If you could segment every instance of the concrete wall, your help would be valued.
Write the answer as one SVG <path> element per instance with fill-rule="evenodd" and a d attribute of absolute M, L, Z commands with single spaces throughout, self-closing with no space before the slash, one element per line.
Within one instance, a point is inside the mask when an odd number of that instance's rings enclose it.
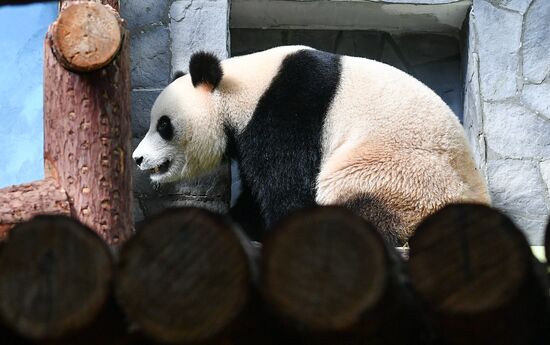
<path fill-rule="evenodd" d="M 486 175 L 494 205 L 503 210 L 524 230 L 532 244 L 542 244 L 545 225 L 548 219 L 550 206 L 550 102 L 550 0 L 475 0 L 469 19 L 468 32 L 468 59 L 465 90 L 464 124 L 475 151 L 476 160 Z"/>
<path fill-rule="evenodd" d="M 121 15 L 126 21 L 131 37 L 132 81 L 132 108 L 133 142 L 135 148 L 149 128 L 149 113 L 153 103 L 160 92 L 171 81 L 171 77 L 177 69 L 186 72 L 190 55 L 197 50 L 205 49 L 217 53 L 220 58 L 228 57 L 228 24 L 229 8 L 227 0 L 121 0 Z M 229 180 L 229 165 L 225 163 L 222 167 L 201 179 L 159 186 L 152 186 L 147 175 L 134 168 L 135 220 L 139 221 L 168 207 L 193 205 L 207 208 L 219 212 L 227 212 L 230 197 Z"/>

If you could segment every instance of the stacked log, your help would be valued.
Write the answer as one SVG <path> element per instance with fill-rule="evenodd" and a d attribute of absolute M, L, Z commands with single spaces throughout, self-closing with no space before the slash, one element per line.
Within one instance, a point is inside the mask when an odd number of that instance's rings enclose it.
<path fill-rule="evenodd" d="M 430 316 L 430 320 L 444 344 L 508 344 L 513 345 L 550 344 L 550 299 L 545 267 L 534 257 L 524 236 L 508 217 L 487 206 L 462 204 L 448 206 L 424 220 L 410 240 L 410 254 L 409 265 L 413 283 Z"/>
<path fill-rule="evenodd" d="M 377 230 L 362 219 L 341 208 L 320 207 L 295 213 L 276 226 L 266 240 L 262 255 L 227 218 L 196 208 L 171 209 L 145 222 L 139 232 L 120 249 L 116 270 L 107 246 L 93 231 L 76 220 L 61 215 L 41 216 L 17 225 L 0 248 L 0 343 L 5 344 L 152 344 L 167 343 L 213 345 L 346 344 L 487 344 L 550 344 L 550 300 L 545 266 L 534 258 L 524 237 L 508 218 L 496 210 L 480 205 L 451 205 L 425 220 L 410 241 L 409 273 L 396 251 L 386 245 Z M 114 269 L 114 277 L 114 291 L 110 288 Z"/>
<path fill-rule="evenodd" d="M 386 245 L 378 231 L 363 219 L 342 208 L 332 207 L 319 207 L 295 213 L 273 229 L 273 233 L 266 240 L 263 255 L 260 285 L 262 294 L 275 314 L 279 316 L 282 325 L 296 341 L 307 344 L 420 344 L 427 335 L 421 312 L 409 285 L 403 262 L 395 250 Z"/>
<path fill-rule="evenodd" d="M 53 216 L 40 216 L 18 225 L 10 232 L 8 240 L 0 246 L 0 318 L 6 327 L 14 331 L 19 337 L 36 341 L 50 341 L 61 345 L 62 340 L 77 334 L 96 321 L 99 315 L 105 310 L 110 293 L 110 287 L 113 271 L 112 262 L 109 250 L 105 244 L 92 230 L 68 217 L 57 215 Z"/>
<path fill-rule="evenodd" d="M 145 222 L 140 230 L 120 250 L 118 271 L 116 277 L 116 296 L 128 318 L 136 323 L 145 335 L 156 341 L 187 344 L 211 341 L 215 339 L 225 339 L 227 331 L 244 310 L 250 299 L 253 274 L 250 266 L 253 249 L 236 227 L 221 216 L 196 208 L 170 209 Z"/>

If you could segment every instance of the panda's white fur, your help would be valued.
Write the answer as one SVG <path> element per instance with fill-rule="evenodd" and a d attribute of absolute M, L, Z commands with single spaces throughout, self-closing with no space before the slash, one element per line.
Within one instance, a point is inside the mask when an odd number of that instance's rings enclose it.
<path fill-rule="evenodd" d="M 395 242 L 401 242 L 408 237 L 421 218 L 450 202 L 466 201 L 490 203 L 485 182 L 476 169 L 461 125 L 446 104 L 425 85 L 398 69 L 372 60 L 345 56 L 337 57 L 301 46 L 287 46 L 221 61 L 223 76 L 218 86 L 203 83 L 194 87 L 189 74 L 175 80 L 160 94 L 151 111 L 151 128 L 132 156 L 143 159 L 140 169 L 151 170 L 170 160 L 168 171 L 151 175 L 152 180 L 160 183 L 198 176 L 219 164 L 227 150 L 228 141 L 250 140 L 254 146 L 239 145 L 241 158 L 246 161 L 247 176 L 252 180 L 270 173 L 262 170 L 261 152 L 242 151 L 250 147 L 261 148 L 263 134 L 270 144 L 267 148 L 279 162 L 262 161 L 273 168 L 286 165 L 285 153 L 277 153 L 277 143 L 271 138 L 279 128 L 259 128 L 250 136 L 251 121 L 263 114 L 258 114 L 259 105 L 280 89 L 274 86 L 284 73 L 286 60 L 308 50 L 313 59 L 321 58 L 315 68 L 338 77 L 338 85 L 328 101 L 328 109 L 323 116 L 320 137 L 318 172 L 311 202 L 348 206 L 380 227 Z M 300 174 L 290 172 L 283 180 L 271 175 L 266 183 L 272 185 L 268 191 L 251 189 L 260 204 L 269 196 L 266 192 L 278 193 L 277 187 L 283 192 Z M 156 123 L 161 116 L 170 116 L 175 132 L 174 139 L 166 142 L 156 131 Z M 279 208 L 275 202 L 288 202 L 282 194 L 262 205 L 262 211 L 267 214 L 269 206 Z M 299 206 L 301 201 L 288 199 L 289 207 L 267 217 L 276 218 Z M 306 82 L 322 91 L 323 75 Z M 296 57 L 294 62 L 301 71 L 302 57 Z M 288 105 L 274 103 L 283 113 Z M 251 181 L 253 185 L 261 186 L 261 181 Z M 298 169 L 302 166 L 289 166 L 285 169 Z M 305 60 L 305 69 L 312 64 Z M 308 169 L 318 163 L 308 163 Z M 332 63 L 338 74 L 330 69 Z M 271 226 L 276 219 L 268 219 Z M 298 137 L 301 129 L 296 127 Z"/>
<path fill-rule="evenodd" d="M 432 90 L 411 76 L 391 66 L 376 61 L 353 57 L 344 57 L 340 87 L 325 120 L 322 151 L 323 159 L 318 181 L 316 200 L 319 204 L 337 204 L 353 195 L 365 192 L 391 209 L 401 209 L 401 216 L 408 225 L 405 235 L 410 236 L 414 224 L 420 219 L 447 203 L 460 201 L 490 203 L 488 192 L 484 180 L 477 171 L 461 125 L 452 111 Z"/>

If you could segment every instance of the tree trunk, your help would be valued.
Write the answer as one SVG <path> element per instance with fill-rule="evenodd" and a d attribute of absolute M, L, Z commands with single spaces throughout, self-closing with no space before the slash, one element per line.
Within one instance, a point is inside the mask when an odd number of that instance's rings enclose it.
<path fill-rule="evenodd" d="M 23 184 L 0 189 L 0 239 L 4 239 L 11 228 L 16 224 L 30 219 L 36 212 L 54 214 L 70 215 L 69 203 L 66 192 L 59 186 L 55 180 L 50 178 L 26 184 Z"/>
<path fill-rule="evenodd" d="M 267 302 L 279 317 L 283 328 L 287 328 L 288 335 L 305 344 L 417 344 L 425 332 L 418 306 L 413 296 L 403 271 L 403 263 L 397 253 L 385 244 L 380 234 L 366 221 L 344 209 L 335 207 L 319 207 L 296 213 L 277 226 L 266 240 L 264 247 L 260 287 Z"/>
<path fill-rule="evenodd" d="M 42 3 L 58 1 L 59 0 L 3 0 L 0 2 L 0 6 L 5 5 L 20 5 L 34 3 Z"/>
<path fill-rule="evenodd" d="M 108 248 L 102 240 L 89 229 L 76 221 L 67 217 L 66 216 L 39 216 L 30 221 L 18 224 L 9 234 L 9 239 L 0 248 L 0 318 L 7 326 L 26 338 L 40 340 L 61 338 L 82 328 L 94 320 L 105 305 L 109 293 L 112 274 L 112 263 Z"/>
<path fill-rule="evenodd" d="M 57 60 L 52 52 L 52 38 L 56 33 L 56 25 L 51 26 L 45 42 L 44 82 L 45 98 L 44 110 L 45 150 L 44 156 L 46 176 L 55 178 L 66 191 L 70 202 L 72 215 L 99 233 L 108 243 L 116 244 L 127 239 L 132 234 L 131 200 L 131 151 L 130 144 L 131 134 L 129 97 L 130 93 L 128 36 L 122 26 L 123 38 L 122 47 L 114 60 L 105 68 L 84 74 L 79 74 L 69 71 Z M 90 7 L 85 3 L 78 2 L 69 6 Z"/>
<path fill-rule="evenodd" d="M 120 4 L 120 0 L 91 0 L 89 1 L 93 1 L 108 5 L 110 6 L 117 11 L 119 11 Z M 61 0 L 62 7 L 72 2 L 76 2 L 81 1 L 83 0 Z"/>
<path fill-rule="evenodd" d="M 119 268 L 115 283 L 117 300 L 126 312 L 129 319 L 135 321 L 149 337 L 164 342 L 192 343 L 211 340 L 228 329 L 241 312 L 249 299 L 250 285 L 253 275 L 250 266 L 250 256 L 253 250 L 242 234 L 221 216 L 199 208 L 183 208 L 169 210 L 156 217 L 149 219 L 130 241 L 121 248 Z"/>
<path fill-rule="evenodd" d="M 428 311 L 438 334 L 445 344 L 507 344 L 511 345 L 550 344 L 550 309 L 548 283 L 544 266 L 534 257 L 524 236 L 506 216 L 486 206 L 461 204 L 448 206 L 425 220 L 410 240 L 410 255 L 409 264 L 413 283 Z"/>

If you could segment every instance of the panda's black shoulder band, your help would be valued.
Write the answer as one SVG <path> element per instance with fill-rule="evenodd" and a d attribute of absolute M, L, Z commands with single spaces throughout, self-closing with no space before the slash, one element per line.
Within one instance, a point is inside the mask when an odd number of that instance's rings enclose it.
<path fill-rule="evenodd" d="M 201 84 L 207 84 L 215 88 L 216 88 L 222 79 L 223 73 L 220 60 L 212 53 L 202 51 L 193 54 L 190 60 L 189 69 L 191 76 L 192 82 L 195 87 Z"/>

